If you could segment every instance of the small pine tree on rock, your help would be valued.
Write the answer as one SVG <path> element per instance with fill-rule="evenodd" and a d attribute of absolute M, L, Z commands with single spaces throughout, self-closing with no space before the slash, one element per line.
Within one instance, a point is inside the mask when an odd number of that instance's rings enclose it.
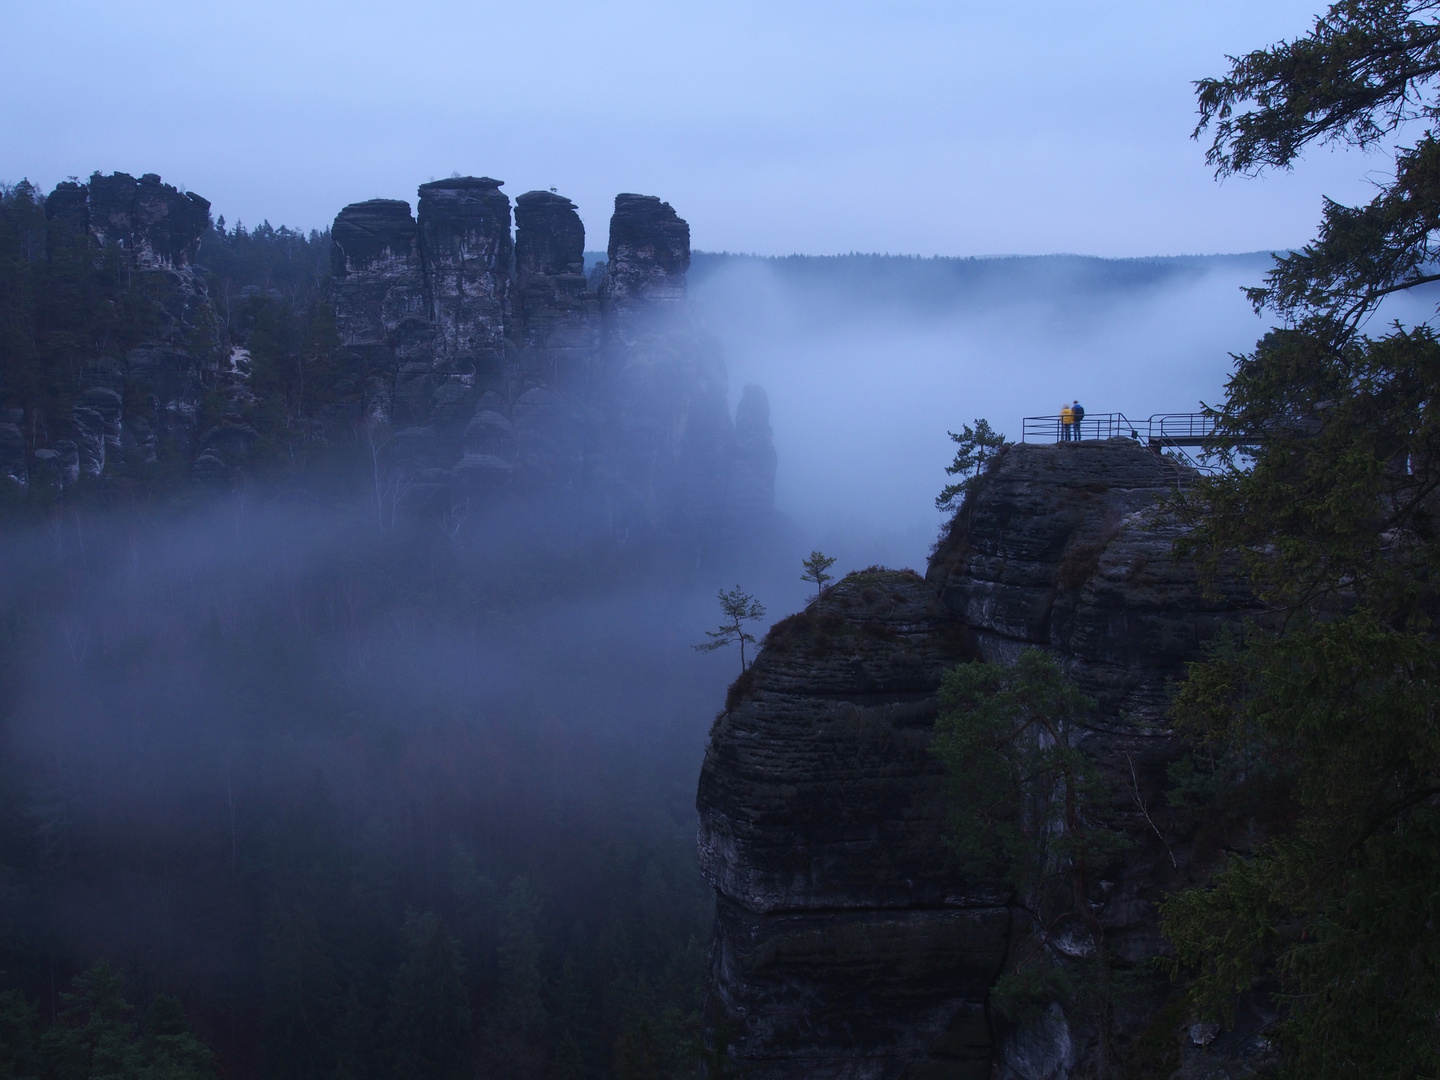
<path fill-rule="evenodd" d="M 822 592 L 824 585 L 833 580 L 833 575 L 826 572 L 836 562 L 836 558 L 825 556 L 820 550 L 814 550 L 807 559 L 802 561 L 803 569 L 802 580 L 815 583 L 817 588 L 817 599 Z"/>
<path fill-rule="evenodd" d="M 714 651 L 735 642 L 739 642 L 742 673 L 747 669 L 745 654 L 745 643 L 754 643 L 757 639 L 742 627 L 745 622 L 763 619 L 766 613 L 765 608 L 737 585 L 732 591 L 721 590 L 718 595 L 723 614 L 727 620 L 717 630 L 705 632 L 711 641 L 692 646 L 698 651 Z"/>
<path fill-rule="evenodd" d="M 953 512 L 958 509 L 964 495 L 999 452 L 1011 443 L 1000 433 L 994 431 L 984 418 L 975 420 L 975 428 L 965 424 L 961 433 L 948 432 L 950 438 L 959 446 L 952 464 L 945 469 L 948 475 L 961 477 L 961 479 L 944 487 L 935 502 L 937 509 L 946 512 Z"/>

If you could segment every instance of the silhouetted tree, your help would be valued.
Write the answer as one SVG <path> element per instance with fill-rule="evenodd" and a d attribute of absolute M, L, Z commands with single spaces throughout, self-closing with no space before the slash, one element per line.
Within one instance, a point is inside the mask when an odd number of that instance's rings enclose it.
<path fill-rule="evenodd" d="M 0 992 L 0 1080 L 37 1080 L 42 1070 L 38 1013 L 33 1005 L 17 988 Z"/>
<path fill-rule="evenodd" d="M 76 977 L 70 991 L 60 995 L 63 1006 L 54 1024 L 43 1034 L 42 1045 L 50 1074 L 57 1080 L 91 1080 L 96 1077 L 130 1078 L 138 1076 L 142 1061 L 135 1039 L 136 1025 L 127 1018 L 134 1011 L 123 995 L 123 982 L 120 974 L 103 962 Z"/>
<path fill-rule="evenodd" d="M 502 906 L 502 920 L 497 951 L 499 978 L 496 1009 L 492 1012 L 486 1039 L 490 1070 L 496 1076 L 516 1079 L 540 1075 L 547 1063 L 545 1039 L 549 1018 L 543 998 L 544 983 L 540 968 L 540 942 L 537 930 L 542 908 L 540 898 L 524 875 L 513 878 Z"/>
<path fill-rule="evenodd" d="M 155 997 L 147 1010 L 143 1026 L 141 1049 L 146 1063 L 145 1080 L 200 1080 L 214 1075 L 214 1052 L 190 1031 L 179 999 L 162 994 Z"/>
<path fill-rule="evenodd" d="M 802 561 L 803 568 L 802 579 L 814 583 L 817 588 L 817 599 L 821 593 L 825 584 L 833 580 L 833 576 L 826 572 L 837 560 L 833 557 L 828 557 L 818 550 L 814 550 L 807 559 Z"/>
<path fill-rule="evenodd" d="M 1284 320 L 1237 363 L 1217 418 L 1219 431 L 1249 455 L 1222 454 L 1220 474 L 1193 486 L 1180 506 L 1194 529 L 1187 544 L 1210 570 L 1241 565 L 1272 618 L 1191 671 L 1177 698 L 1174 717 L 1196 742 L 1195 766 L 1211 784 L 1214 813 L 1235 801 L 1257 761 L 1269 768 L 1277 834 L 1256 851 L 1227 859 L 1206 887 L 1180 894 L 1164 906 L 1165 925 L 1203 1013 L 1224 1021 L 1238 995 L 1270 979 L 1286 1012 L 1272 1032 L 1285 1052 L 1285 1076 L 1318 1080 L 1401 1078 L 1440 1074 L 1435 1008 L 1440 992 L 1440 716 L 1435 707 L 1440 668 L 1436 583 L 1440 578 L 1440 342 L 1431 325 L 1390 325 L 1382 337 L 1361 332 L 1384 298 L 1440 279 L 1440 141 L 1432 124 L 1440 114 L 1440 6 L 1432 0 L 1347 0 L 1334 4 L 1300 37 L 1232 58 L 1228 75 L 1199 82 L 1200 132 L 1214 131 L 1207 158 L 1221 176 L 1288 167 L 1313 142 L 1373 146 L 1417 120 L 1425 129 L 1395 156 L 1395 175 L 1362 207 L 1325 201 L 1318 237 L 1302 249 L 1279 257 L 1251 300 Z"/>
<path fill-rule="evenodd" d="M 0 996 L 0 1025 L 4 1026 L 5 1041 L 0 1041 L 0 1075 L 26 1076 L 39 1060 L 39 1074 L 57 1080 L 209 1080 L 214 1077 L 213 1052 L 188 1029 L 179 1001 L 164 994 L 153 999 L 140 1028 L 128 1018 L 134 1009 L 124 998 L 122 977 L 103 962 L 76 977 L 70 991 L 60 995 L 64 1008 L 39 1040 L 37 1059 L 32 1010 L 11 992 Z"/>
<path fill-rule="evenodd" d="M 959 481 L 946 485 L 935 500 L 936 509 L 950 513 L 957 509 L 963 496 L 997 454 L 1009 443 L 1002 434 L 995 432 L 985 419 L 976 419 L 974 429 L 965 424 L 961 433 L 948 432 L 949 436 L 959 447 L 953 461 L 945 470 L 948 475 L 962 477 Z"/>
<path fill-rule="evenodd" d="M 334 1033 L 342 1001 L 342 989 L 315 913 L 302 906 L 289 905 L 272 914 L 262 1023 L 266 1066 L 271 1074 L 291 1080 L 312 1080 L 328 1076 L 334 1066 Z"/>
<path fill-rule="evenodd" d="M 691 646 L 698 651 L 714 651 L 735 642 L 739 643 L 742 673 L 746 670 L 745 645 L 756 641 L 755 637 L 743 628 L 745 622 L 763 619 L 766 613 L 764 607 L 737 585 L 733 590 L 721 590 L 718 595 L 721 608 L 726 620 L 716 631 L 705 631 L 712 641 Z"/>

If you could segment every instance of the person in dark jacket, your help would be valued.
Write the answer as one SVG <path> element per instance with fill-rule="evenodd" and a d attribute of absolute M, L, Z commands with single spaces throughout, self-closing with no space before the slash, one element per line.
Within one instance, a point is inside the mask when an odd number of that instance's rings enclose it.
<path fill-rule="evenodd" d="M 1078 400 L 1074 400 L 1070 408 L 1073 416 L 1072 438 L 1079 440 L 1082 436 L 1082 430 L 1081 423 L 1085 414 L 1085 410 Z"/>

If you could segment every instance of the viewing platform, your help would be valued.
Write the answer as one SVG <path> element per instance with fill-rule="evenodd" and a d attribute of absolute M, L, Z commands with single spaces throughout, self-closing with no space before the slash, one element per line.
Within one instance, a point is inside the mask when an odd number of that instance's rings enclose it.
<path fill-rule="evenodd" d="M 1031 443 L 1104 440 L 1114 438 L 1125 438 L 1139 442 L 1158 454 L 1168 451 L 1202 472 L 1213 472 L 1212 468 L 1190 454 L 1191 449 L 1203 452 L 1226 446 L 1257 444 L 1263 439 L 1248 436 L 1243 439 L 1218 433 L 1215 418 L 1203 412 L 1153 414 L 1143 421 L 1132 421 L 1122 413 L 1085 414 L 1081 420 L 1065 425 L 1059 415 L 1022 418 L 1021 442 Z"/>
<path fill-rule="evenodd" d="M 1173 413 L 1153 414 L 1145 420 L 1134 421 L 1118 413 L 1085 414 L 1080 421 L 1065 425 L 1059 415 L 1022 418 L 1021 442 L 1052 442 L 1096 440 L 1120 437 L 1144 443 L 1154 450 L 1191 448 L 1206 449 L 1235 443 L 1234 437 L 1217 435 L 1215 418 L 1205 413 Z"/>

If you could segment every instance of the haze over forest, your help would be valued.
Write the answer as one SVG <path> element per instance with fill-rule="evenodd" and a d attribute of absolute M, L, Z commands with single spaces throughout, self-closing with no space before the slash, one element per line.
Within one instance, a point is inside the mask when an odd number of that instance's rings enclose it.
<path fill-rule="evenodd" d="M 874 566 L 923 570 L 948 515 L 935 509 L 961 426 L 984 418 L 1003 436 L 1077 398 L 1089 414 L 1189 412 L 1221 401 L 1236 361 L 1270 326 L 1242 292 L 1309 235 L 1322 195 L 1364 198 L 1363 158 L 1338 152 L 1304 175 L 1216 186 L 1192 143 L 1194 78 L 1240 47 L 1294 30 L 1310 6 L 1115 4 L 1081 18 L 1056 1 L 1026 15 L 979 5 L 662 11 L 654 5 L 545 4 L 538 10 L 261 4 L 243 12 L 65 3 L 12 12 L 17 41 L 74 36 L 65 78 L 26 50 L 0 76 L 17 108 L 0 119 L 0 588 L 0 1080 L 73 1080 L 56 1064 L 111 1038 L 123 1080 L 468 1080 L 472 1077 L 639 1080 L 727 1074 L 704 1043 L 705 968 L 717 903 L 696 862 L 696 783 L 708 738 L 746 684 L 738 650 L 702 651 L 729 588 L 764 606 L 746 648 L 813 598 L 801 560 L 823 552 L 837 577 Z M 1423 289 L 1387 302 L 1378 321 L 1423 322 L 1434 298 Z"/>
<path fill-rule="evenodd" d="M 399 973 L 423 954 L 424 912 L 444 919 L 475 1023 L 463 1040 L 511 1071 L 575 1056 L 583 1072 L 626 1069 L 625 1053 L 659 1054 L 668 1069 L 686 1069 L 711 905 L 694 863 L 694 782 L 709 725 L 739 664 L 733 649 L 710 655 L 692 649 L 717 622 L 716 590 L 742 582 L 777 619 L 806 602 L 799 561 L 815 547 L 837 556 L 839 573 L 874 563 L 921 566 L 940 520 L 932 504 L 948 457 L 948 429 L 987 414 L 1004 430 L 1068 396 L 1090 396 L 1092 409 L 1174 407 L 1220 389 L 1226 349 L 1241 348 L 1256 323 L 1236 288 L 1262 257 L 1107 262 L 1094 259 L 922 260 L 870 257 L 771 260 L 696 254 L 689 273 L 691 302 L 728 369 L 728 409 L 752 382 L 767 388 L 777 464 L 774 520 L 686 564 L 660 547 L 537 553 L 505 517 L 376 520 L 368 457 L 244 406 L 263 436 L 237 481 L 117 479 L 12 518 L 4 537 L 4 604 L 12 619 L 8 667 L 11 898 L 4 968 L 53 1015 L 68 977 L 103 958 L 127 973 L 132 997 L 174 993 L 228 1071 L 313 1076 L 354 1054 L 393 1063 Z M 234 340 L 246 345 L 260 402 L 284 385 L 285 323 L 326 298 L 330 237 L 265 227 L 208 231 L 196 257 Z M 1186 328 L 1157 360 L 1148 343 L 1180 319 Z M 313 1017 L 298 1030 L 276 1019 L 299 1008 Z"/>

